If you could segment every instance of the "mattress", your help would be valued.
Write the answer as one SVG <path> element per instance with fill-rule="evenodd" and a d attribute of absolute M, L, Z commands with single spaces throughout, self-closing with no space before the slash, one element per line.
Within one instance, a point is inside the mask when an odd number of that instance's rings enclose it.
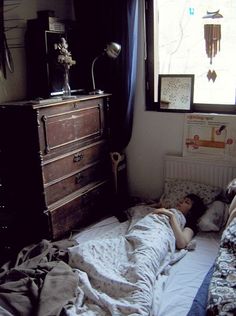
<path fill-rule="evenodd" d="M 194 298 L 205 276 L 214 262 L 217 254 L 221 234 L 217 233 L 206 233 L 200 232 L 195 236 L 196 248 L 192 251 L 188 251 L 181 260 L 171 266 L 166 267 L 163 272 L 158 278 L 155 287 L 155 291 L 153 299 L 153 308 L 150 315 L 161 316 L 186 316 L 192 304 Z M 100 238 L 105 238 L 107 234 L 112 231 L 114 235 L 121 235 L 125 233 L 129 224 L 128 222 L 119 223 L 116 217 L 109 217 L 78 232 L 73 232 L 73 239 L 80 243 L 90 240 Z"/>
<path fill-rule="evenodd" d="M 215 261 L 219 247 L 220 237 L 221 234 L 208 232 L 206 233 L 200 232 L 195 236 L 196 246 L 195 250 L 188 252 L 186 256 L 185 256 L 170 269 L 169 274 L 162 285 L 163 289 L 160 299 L 161 302 L 156 315 L 161 316 L 186 316 L 192 304 L 194 298 L 205 276 L 208 272 L 210 268 Z"/>
<path fill-rule="evenodd" d="M 128 222 L 126 222 L 120 223 L 115 216 L 112 216 L 98 222 L 85 228 L 78 231 L 79 232 L 73 231 L 73 239 L 80 243 L 97 238 L 104 238 L 106 234 L 113 230 L 115 236 L 123 233 L 127 230 L 128 226 Z"/>

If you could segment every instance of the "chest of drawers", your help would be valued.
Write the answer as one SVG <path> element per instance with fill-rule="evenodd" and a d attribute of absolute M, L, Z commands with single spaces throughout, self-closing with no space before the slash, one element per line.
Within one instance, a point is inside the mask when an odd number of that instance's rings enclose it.
<path fill-rule="evenodd" d="M 4 236 L 1 246 L 10 248 L 19 247 L 38 238 L 47 238 L 55 240 L 62 237 L 73 228 L 86 225 L 107 214 L 113 191 L 108 141 L 108 119 L 107 121 L 110 94 L 95 96 L 82 96 L 77 99 L 65 100 L 53 103 L 35 104 L 28 102 L 17 102 L 0 105 L 1 134 L 0 151 L 1 168 L 0 173 L 0 216 L 1 225 Z"/>

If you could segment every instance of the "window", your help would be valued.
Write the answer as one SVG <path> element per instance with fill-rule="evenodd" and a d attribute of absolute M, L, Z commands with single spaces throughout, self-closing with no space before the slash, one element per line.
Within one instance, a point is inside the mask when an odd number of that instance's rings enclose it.
<path fill-rule="evenodd" d="M 146 13 L 146 27 L 147 49 L 146 71 L 147 89 L 147 107 L 150 109 L 156 109 L 158 100 L 158 80 L 159 74 L 170 74 L 174 75 L 179 74 L 194 75 L 194 110 L 207 110 L 216 112 L 232 112 L 236 111 L 236 8 L 236 2 L 232 0 L 223 0 L 219 1 L 207 0 L 198 1 L 190 0 L 152 0 L 147 2 Z"/>

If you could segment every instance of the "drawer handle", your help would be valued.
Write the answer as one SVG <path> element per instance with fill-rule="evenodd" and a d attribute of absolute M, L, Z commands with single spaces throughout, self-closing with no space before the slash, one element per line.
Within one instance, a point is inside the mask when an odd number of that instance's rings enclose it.
<path fill-rule="evenodd" d="M 0 231 L 4 231 L 8 230 L 8 226 L 6 225 L 1 225 L 0 227 Z"/>
<path fill-rule="evenodd" d="M 84 157 L 82 153 L 77 153 L 74 155 L 73 162 L 80 162 L 83 158 Z"/>
<path fill-rule="evenodd" d="M 74 104 L 74 108 L 77 109 L 80 107 L 80 102 L 75 102 Z"/>
<path fill-rule="evenodd" d="M 11 246 L 5 245 L 4 248 L 5 251 L 11 251 L 12 247 L 11 249 Z"/>
<path fill-rule="evenodd" d="M 76 184 L 78 184 L 83 180 L 84 176 L 80 173 L 79 173 L 75 176 L 75 180 Z"/>
<path fill-rule="evenodd" d="M 86 192 L 82 197 L 81 201 L 82 203 L 81 202 L 82 206 L 83 207 L 88 206 L 89 198 L 89 196 Z"/>

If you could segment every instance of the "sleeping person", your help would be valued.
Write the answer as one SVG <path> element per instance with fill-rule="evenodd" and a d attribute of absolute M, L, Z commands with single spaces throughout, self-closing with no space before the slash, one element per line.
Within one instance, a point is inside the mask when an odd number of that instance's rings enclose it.
<path fill-rule="evenodd" d="M 183 257 L 188 251 L 176 251 L 176 248 L 185 248 L 193 236 L 196 231 L 195 226 L 198 218 L 203 212 L 205 208 L 200 198 L 192 194 L 189 194 L 172 209 L 158 208 L 147 205 L 142 205 L 129 209 L 130 220 L 119 227 L 119 231 L 115 235 L 113 229 L 102 236 L 81 243 L 69 249 L 69 265 L 77 271 L 79 281 L 80 295 L 76 309 L 81 313 L 91 312 L 91 315 L 107 315 L 108 313 L 112 315 L 137 315 L 148 316 L 153 303 L 153 295 L 158 275 Z M 125 228 L 121 234 L 120 228 Z"/>
<path fill-rule="evenodd" d="M 175 208 L 168 209 L 164 208 L 158 208 L 153 211 L 154 214 L 162 214 L 166 215 L 169 219 L 170 224 L 174 233 L 176 241 L 176 249 L 182 249 L 186 247 L 198 230 L 197 225 L 198 220 L 203 214 L 206 209 L 205 205 L 200 197 L 194 194 L 187 194 L 182 200 L 178 202 Z"/>

